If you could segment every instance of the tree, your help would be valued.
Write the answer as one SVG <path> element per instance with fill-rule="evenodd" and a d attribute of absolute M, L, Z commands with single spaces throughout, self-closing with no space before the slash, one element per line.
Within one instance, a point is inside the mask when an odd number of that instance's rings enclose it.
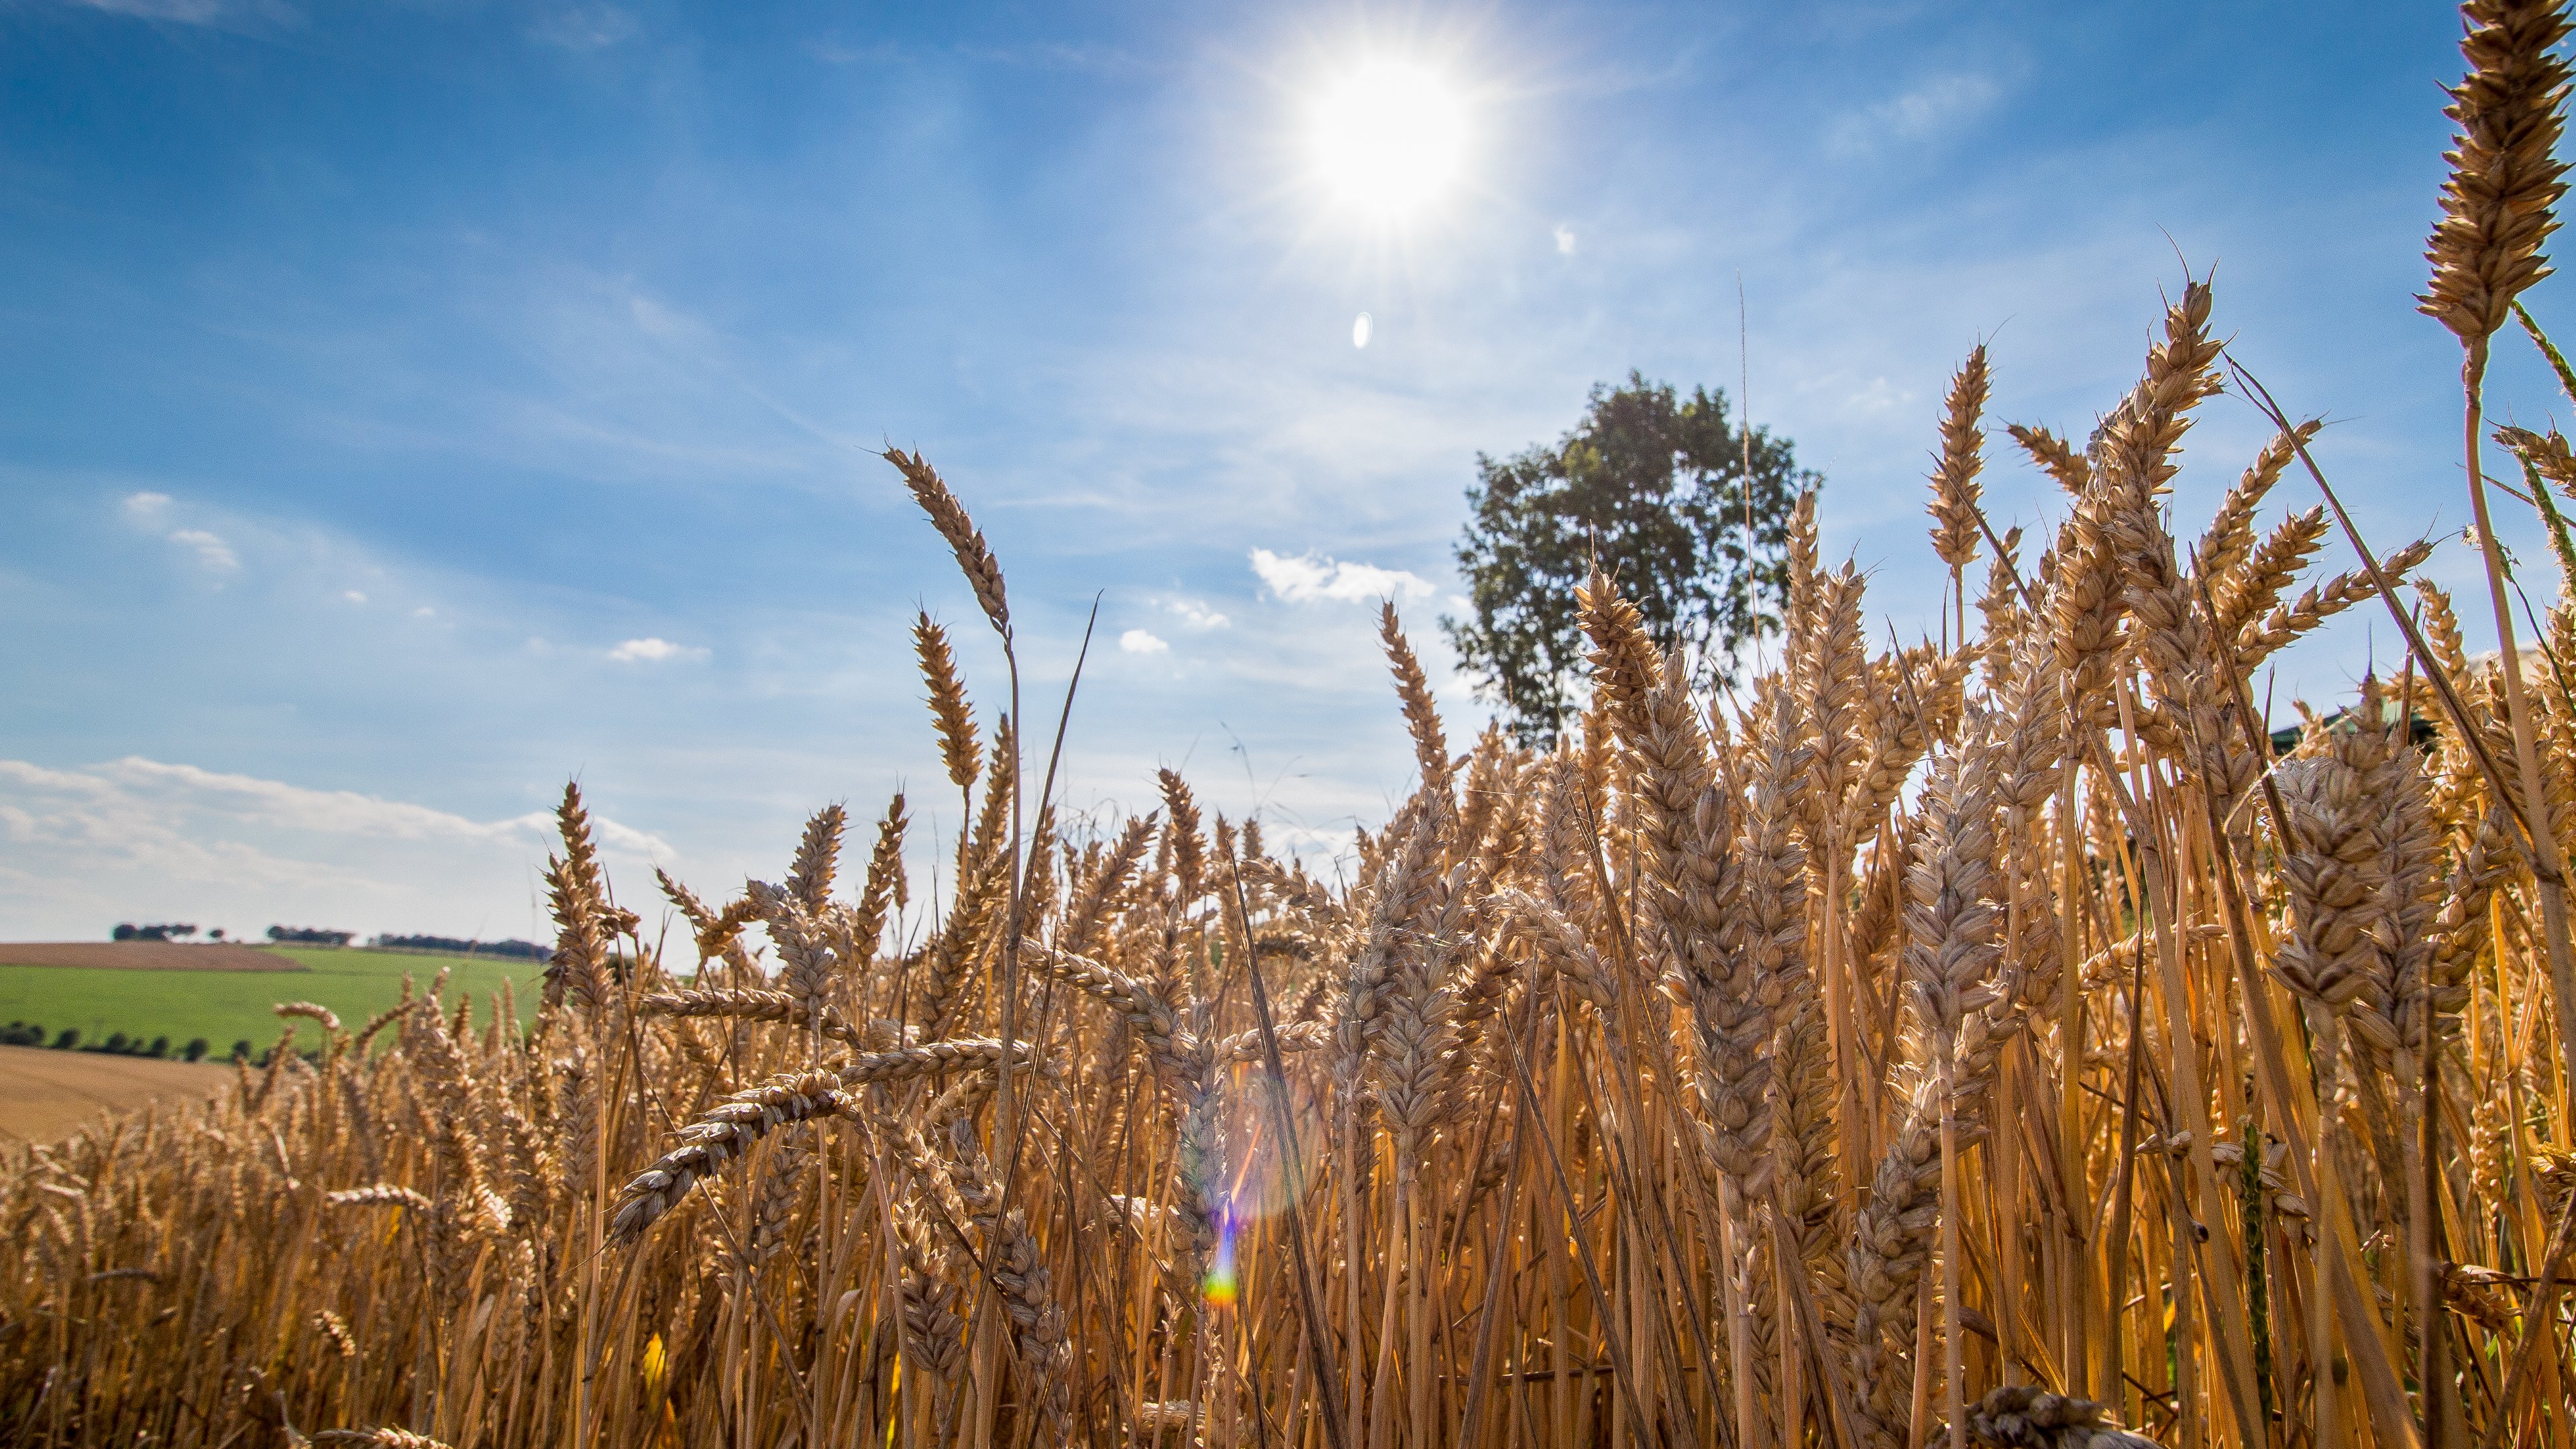
<path fill-rule="evenodd" d="M 207 1039 L 202 1037 L 194 1037 L 187 1042 L 182 1053 L 184 1060 L 192 1063 L 202 1061 L 210 1049 L 210 1045 Z"/>
<path fill-rule="evenodd" d="M 356 933 L 349 931 L 273 925 L 267 929 L 266 936 L 270 941 L 285 944 L 301 944 L 345 947 Z"/>
<path fill-rule="evenodd" d="M 112 930 L 112 941 L 143 941 L 162 942 L 194 935 L 199 928 L 193 924 L 164 924 L 136 925 L 129 923 L 121 923 Z"/>
<path fill-rule="evenodd" d="M 1574 593 L 1597 563 L 1639 608 L 1658 644 L 1685 657 L 1698 687 L 1733 681 L 1734 655 L 1750 640 L 1779 629 L 1777 610 L 1786 600 L 1788 527 L 1799 493 L 1822 486 L 1819 474 L 1797 468 L 1791 443 L 1757 427 L 1750 436 L 1750 549 L 1747 541 L 1748 442 L 1729 421 L 1724 392 L 1697 388 L 1686 398 L 1632 370 L 1624 386 L 1595 385 L 1582 420 L 1555 445 L 1535 445 L 1502 461 L 1479 453 L 1477 483 L 1466 492 L 1472 513 L 1455 553 L 1470 590 L 1471 618 L 1442 617 L 1441 625 L 1477 681 L 1480 696 L 1503 707 L 1511 730 L 1526 744 L 1548 745 L 1572 707 L 1585 648 Z"/>

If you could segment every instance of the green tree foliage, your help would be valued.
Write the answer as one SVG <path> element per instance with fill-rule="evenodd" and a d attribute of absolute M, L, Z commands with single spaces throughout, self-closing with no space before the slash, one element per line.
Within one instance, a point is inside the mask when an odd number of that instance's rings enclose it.
<path fill-rule="evenodd" d="M 487 941 L 422 934 L 416 935 L 378 934 L 371 938 L 370 945 L 379 949 L 466 954 L 538 961 L 551 960 L 551 948 L 518 939 Z"/>
<path fill-rule="evenodd" d="M 1470 591 L 1473 617 L 1440 621 L 1485 698 L 1503 708 L 1508 725 L 1526 744 L 1552 743 L 1564 714 L 1581 703 L 1574 693 L 1584 654 L 1575 594 L 1596 560 L 1638 607 L 1657 642 L 1689 659 L 1698 685 L 1732 681 L 1735 652 L 1761 633 L 1776 632 L 1786 592 L 1788 526 L 1799 493 L 1822 485 L 1819 474 L 1797 468 L 1791 442 L 1755 427 L 1750 446 L 1750 551 L 1748 547 L 1746 438 L 1729 422 L 1724 392 L 1696 388 L 1687 398 L 1632 371 L 1624 385 L 1596 384 L 1581 422 L 1553 446 L 1540 444 L 1502 460 L 1479 454 L 1477 483 L 1466 493 L 1472 512 L 1455 554 Z"/>
<path fill-rule="evenodd" d="M 270 941 L 283 944 L 302 944 L 345 947 L 356 933 L 349 931 L 318 928 L 272 925 L 265 933 Z"/>
<path fill-rule="evenodd" d="M 111 934 L 114 941 L 174 941 L 195 935 L 199 928 L 193 924 L 154 924 L 140 925 L 129 923 L 120 923 L 114 927 Z"/>

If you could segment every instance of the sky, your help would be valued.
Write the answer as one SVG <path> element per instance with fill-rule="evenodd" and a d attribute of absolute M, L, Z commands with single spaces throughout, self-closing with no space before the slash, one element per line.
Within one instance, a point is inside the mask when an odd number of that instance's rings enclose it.
<path fill-rule="evenodd" d="M 1463 603 L 1453 554 L 1477 460 L 1561 435 L 1595 383 L 1627 375 L 1722 388 L 1822 474 L 1825 554 L 1866 569 L 1879 642 L 1935 629 L 1946 574 L 1925 544 L 1925 475 L 1947 378 L 1978 341 L 1994 349 L 1985 499 L 1998 523 L 2053 523 L 2060 497 L 2000 433 L 2025 420 L 2080 438 L 2134 381 L 2166 295 L 2214 267 L 2218 329 L 2290 410 L 2331 420 L 2317 452 L 2376 544 L 2442 534 L 2431 575 L 2470 588 L 2455 341 L 2412 308 L 2448 136 L 2437 85 L 2459 74 L 2456 13 L 2438 4 L 1190 4 L 722 5 L 476 0 L 0 0 L 0 939 L 97 939 L 122 920 L 541 938 L 546 814 L 569 778 L 589 797 L 622 899 L 643 904 L 656 863 L 713 896 L 782 872 L 804 816 L 831 801 L 865 821 L 907 790 L 924 872 L 958 828 L 910 650 L 916 610 L 950 624 L 984 722 L 1010 706 L 1000 652 L 953 564 L 877 451 L 918 447 L 966 500 L 1007 570 L 1026 714 L 1050 727 L 1097 607 L 1062 753 L 1065 804 L 1093 818 L 1152 807 L 1157 767 L 1182 769 L 1206 803 L 1320 859 L 1407 793 L 1413 759 L 1373 635 L 1378 600 L 1397 603 L 1463 748 L 1485 717 L 1436 623 Z M 1406 76 L 1454 127 L 1454 170 L 1384 210 L 1353 190 L 1376 112 L 1350 147 L 1354 78 Z M 2332 702 L 2396 653 L 2388 624 L 2358 610 L 2283 658 L 2269 695 Z M 2191 534 L 2267 433 L 2233 395 L 2204 407 L 2173 500 Z M 2508 338 L 2488 391 L 2498 416 L 2540 425 L 2564 406 L 2526 348 Z M 2507 500 L 2500 516 L 2541 608 L 2555 595 L 2535 527 Z M 2544 325 L 2576 315 L 2556 279 L 2528 294 Z M 2291 479 L 2266 517 L 2316 500 Z"/>

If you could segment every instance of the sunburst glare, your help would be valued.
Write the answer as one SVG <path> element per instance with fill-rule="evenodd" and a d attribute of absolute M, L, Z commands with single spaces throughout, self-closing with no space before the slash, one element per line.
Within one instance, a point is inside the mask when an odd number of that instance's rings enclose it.
<path fill-rule="evenodd" d="M 1409 220 L 1454 185 L 1464 164 L 1468 140 L 1468 109 L 1457 89 L 1436 71 L 1411 61 L 1382 58 L 1366 61 L 1341 77 L 1316 100 L 1312 120 L 1312 156 L 1319 178 L 1341 207 L 1380 222 Z"/>

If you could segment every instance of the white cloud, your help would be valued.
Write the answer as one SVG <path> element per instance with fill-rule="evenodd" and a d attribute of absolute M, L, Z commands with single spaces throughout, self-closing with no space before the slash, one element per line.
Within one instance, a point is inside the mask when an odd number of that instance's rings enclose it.
<path fill-rule="evenodd" d="M 1203 631 L 1230 627 L 1231 621 L 1228 616 L 1194 600 L 1180 599 L 1166 602 L 1165 607 L 1191 629 Z"/>
<path fill-rule="evenodd" d="M 240 560 L 230 545 L 219 535 L 200 529 L 181 529 L 168 534 L 168 540 L 196 550 L 200 564 L 212 572 L 229 572 L 240 568 Z"/>
<path fill-rule="evenodd" d="M 1121 634 L 1119 641 L 1120 648 L 1126 652 L 1140 654 L 1168 653 L 1170 646 L 1166 641 L 1141 628 L 1131 628 Z"/>
<path fill-rule="evenodd" d="M 436 610 L 430 606 L 423 605 L 415 608 L 412 612 L 412 617 L 424 619 L 435 618 Z"/>
<path fill-rule="evenodd" d="M 482 821 L 424 805 L 132 757 L 61 770 L 0 758 L 0 927 L 5 934 L 99 937 L 113 920 L 166 912 L 253 932 L 274 921 L 306 922 L 365 931 L 437 930 L 494 937 L 539 931 L 530 883 L 554 836 L 550 811 Z M 675 854 L 660 838 L 607 818 L 593 808 L 593 832 L 623 875 Z"/>
<path fill-rule="evenodd" d="M 57 782 L 80 778 L 110 782 L 143 793 L 223 802 L 227 812 L 241 818 L 317 833 L 392 839 L 476 839 L 541 838 L 554 829 L 554 816 L 542 811 L 498 821 L 480 822 L 432 808 L 344 791 L 320 791 L 281 782 L 131 756 L 88 768 L 82 775 L 49 774 Z M 600 837 L 633 848 L 668 853 L 669 847 L 658 839 L 619 824 L 602 822 Z M 0 760 L 0 775 L 27 778 L 36 767 Z"/>
<path fill-rule="evenodd" d="M 1577 246 L 1577 237 L 1570 227 L 1564 224 L 1559 224 L 1552 229 L 1556 249 L 1560 255 L 1570 256 L 1575 253 Z"/>
<path fill-rule="evenodd" d="M 676 660 L 692 662 L 702 661 L 710 657 L 710 651 L 703 647 L 684 646 L 655 636 L 623 641 L 608 652 L 608 658 L 614 661 L 633 663 L 639 662 L 656 663 Z"/>
<path fill-rule="evenodd" d="M 211 572 L 230 572 L 240 568 L 240 558 L 228 541 L 214 532 L 196 528 L 180 528 L 162 535 L 169 541 L 195 550 L 200 564 Z M 130 524 L 148 531 L 161 532 L 169 522 L 174 500 L 166 493 L 146 490 L 129 494 L 121 502 L 121 511 Z"/>
<path fill-rule="evenodd" d="M 362 605 L 368 602 L 368 597 L 363 591 L 351 589 L 343 591 L 343 598 L 351 604 Z"/>
<path fill-rule="evenodd" d="M 1290 558 L 1258 547 L 1249 554 L 1254 571 L 1274 595 L 1288 602 L 1363 601 L 1384 598 L 1421 598 L 1433 593 L 1433 585 L 1411 572 L 1385 569 L 1364 563 L 1340 562 L 1310 553 Z"/>

